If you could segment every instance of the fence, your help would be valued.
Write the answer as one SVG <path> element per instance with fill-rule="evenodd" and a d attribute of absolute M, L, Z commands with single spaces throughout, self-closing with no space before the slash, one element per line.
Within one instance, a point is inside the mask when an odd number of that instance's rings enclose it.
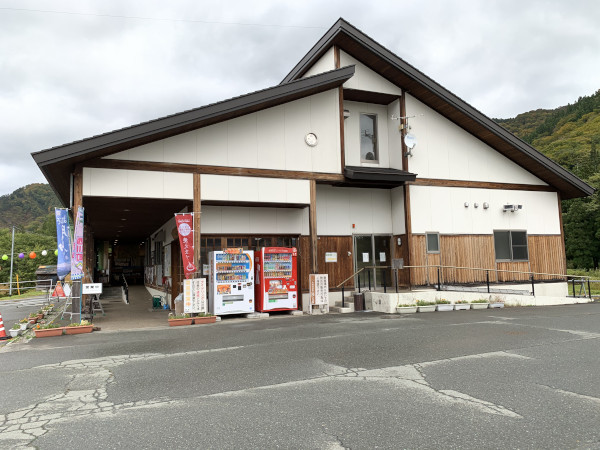
<path fill-rule="evenodd" d="M 481 291 L 481 284 L 486 283 L 483 292 L 492 293 L 529 294 L 535 296 L 535 287 L 536 283 L 551 281 L 566 281 L 569 285 L 573 297 L 588 297 L 592 299 L 591 283 L 600 283 L 600 280 L 591 280 L 590 277 L 574 275 L 545 273 L 539 272 L 453 266 L 436 265 L 404 266 L 400 268 L 389 266 L 370 266 L 361 268 L 334 288 L 341 289 L 343 298 L 346 285 L 350 280 L 354 280 L 352 288 L 356 287 L 359 292 L 366 290 L 370 291 L 378 289 L 372 282 L 371 274 L 378 269 L 382 277 L 382 282 L 379 286 L 386 292 L 394 281 L 395 292 L 399 292 L 398 277 L 398 270 L 422 269 L 433 270 L 436 275 L 436 280 L 432 283 L 428 280 L 426 286 L 435 286 L 436 290 L 470 290 L 477 289 Z M 444 270 L 451 270 L 453 274 L 460 270 L 482 272 L 482 278 L 478 277 L 470 283 L 451 283 L 444 280 Z M 496 287 L 512 283 L 522 284 L 525 280 L 531 284 L 531 291 L 525 291 L 501 289 Z M 500 280 L 499 274 L 511 274 L 516 275 L 514 280 L 503 282 L 490 280 L 490 272 L 495 274 L 494 280 Z M 388 281 L 387 271 L 391 273 Z M 576 288 L 580 289 L 578 294 Z"/>

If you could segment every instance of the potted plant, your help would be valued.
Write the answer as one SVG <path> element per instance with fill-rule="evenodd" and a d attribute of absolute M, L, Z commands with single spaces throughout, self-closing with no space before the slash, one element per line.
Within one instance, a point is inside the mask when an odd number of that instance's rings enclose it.
<path fill-rule="evenodd" d="M 466 300 L 457 300 L 455 303 L 454 308 L 455 306 L 455 310 L 468 310 L 470 309 L 470 305 L 468 301 Z"/>
<path fill-rule="evenodd" d="M 438 299 L 435 301 L 436 305 L 436 310 L 439 311 L 450 311 L 454 310 L 454 306 L 451 302 L 447 300 L 442 298 L 443 299 Z"/>
<path fill-rule="evenodd" d="M 417 305 L 415 304 L 398 304 L 396 308 L 396 312 L 399 313 L 416 313 L 417 311 Z"/>
<path fill-rule="evenodd" d="M 36 314 L 37 314 L 37 319 L 40 320 L 44 318 L 45 316 L 45 314 L 43 310 L 41 309 L 39 310 L 38 310 Z"/>
<path fill-rule="evenodd" d="M 194 324 L 200 324 L 215 323 L 216 321 L 216 316 L 210 314 L 204 313 L 197 313 L 195 317 L 193 318 L 194 322 Z"/>
<path fill-rule="evenodd" d="M 83 320 L 79 323 L 72 323 L 68 325 L 65 329 L 66 334 L 70 335 L 75 334 L 89 333 L 93 331 L 93 327 L 92 323 L 86 320 Z"/>
<path fill-rule="evenodd" d="M 63 334 L 65 327 L 60 327 L 58 324 L 52 323 L 43 325 L 38 324 L 34 329 L 35 337 L 46 337 L 59 336 Z"/>
<path fill-rule="evenodd" d="M 504 299 L 498 296 L 495 296 L 491 299 L 489 307 L 492 308 L 504 308 Z"/>
<path fill-rule="evenodd" d="M 436 310 L 436 306 L 435 302 L 431 302 L 423 300 L 416 300 L 417 310 L 419 313 L 424 312 L 433 312 Z"/>
<path fill-rule="evenodd" d="M 489 307 L 489 303 L 487 299 L 476 299 L 471 302 L 471 309 L 486 309 Z"/>
<path fill-rule="evenodd" d="M 173 313 L 169 313 L 168 320 L 169 326 L 173 326 L 192 325 L 192 323 L 193 319 L 189 313 L 180 314 L 178 315 Z"/>
<path fill-rule="evenodd" d="M 25 331 L 30 326 L 28 318 L 24 318 L 19 321 L 19 324 L 21 331 Z"/>
<path fill-rule="evenodd" d="M 22 333 L 22 331 L 19 324 L 14 324 L 10 330 L 9 331 L 11 338 L 14 338 L 18 336 Z"/>
<path fill-rule="evenodd" d="M 28 320 L 31 325 L 37 323 L 38 319 L 37 314 L 33 312 L 31 313 L 30 314 Z"/>

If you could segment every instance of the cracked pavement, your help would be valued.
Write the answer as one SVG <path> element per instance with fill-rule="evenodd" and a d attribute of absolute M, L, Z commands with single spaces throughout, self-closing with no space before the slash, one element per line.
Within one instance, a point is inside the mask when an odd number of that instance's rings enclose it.
<path fill-rule="evenodd" d="M 114 333 L 35 340 L 0 352 L 1 374 L 7 401 L 0 403 L 0 444 L 5 448 L 50 448 L 84 446 L 102 448 L 208 447 L 213 448 L 396 448 L 400 447 L 447 448 L 600 448 L 600 385 L 597 381 L 600 344 L 600 311 L 596 304 L 567 307 L 519 308 L 482 312 L 458 312 L 408 317 L 368 314 L 316 317 L 277 317 L 264 321 L 226 320 L 216 326 Z M 39 394 L 30 391 L 37 383 Z"/>

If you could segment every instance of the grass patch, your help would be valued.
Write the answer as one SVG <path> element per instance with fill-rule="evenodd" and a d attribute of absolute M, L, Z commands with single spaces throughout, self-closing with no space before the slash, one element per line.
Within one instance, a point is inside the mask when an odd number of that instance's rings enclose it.
<path fill-rule="evenodd" d="M 16 294 L 17 290 L 13 288 L 13 294 L 14 295 L 10 296 L 4 293 L 0 294 L 0 301 L 4 300 L 15 299 L 22 299 L 38 297 L 45 297 L 46 294 L 45 291 L 38 291 L 34 289 L 29 290 L 25 292 L 21 291 L 22 293 L 19 295 Z"/>

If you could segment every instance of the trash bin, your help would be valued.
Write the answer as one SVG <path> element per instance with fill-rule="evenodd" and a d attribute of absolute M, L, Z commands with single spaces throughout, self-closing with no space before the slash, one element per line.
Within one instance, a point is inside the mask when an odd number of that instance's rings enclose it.
<path fill-rule="evenodd" d="M 364 297 L 362 293 L 355 293 L 354 296 L 354 307 L 355 311 L 363 311 L 364 309 Z"/>
<path fill-rule="evenodd" d="M 179 294 L 175 299 L 174 301 L 175 305 L 175 313 L 176 315 L 180 315 L 184 313 L 183 294 Z"/>
<path fill-rule="evenodd" d="M 153 303 L 152 305 L 153 309 L 161 309 L 162 307 L 161 297 L 159 296 L 153 296 Z"/>

